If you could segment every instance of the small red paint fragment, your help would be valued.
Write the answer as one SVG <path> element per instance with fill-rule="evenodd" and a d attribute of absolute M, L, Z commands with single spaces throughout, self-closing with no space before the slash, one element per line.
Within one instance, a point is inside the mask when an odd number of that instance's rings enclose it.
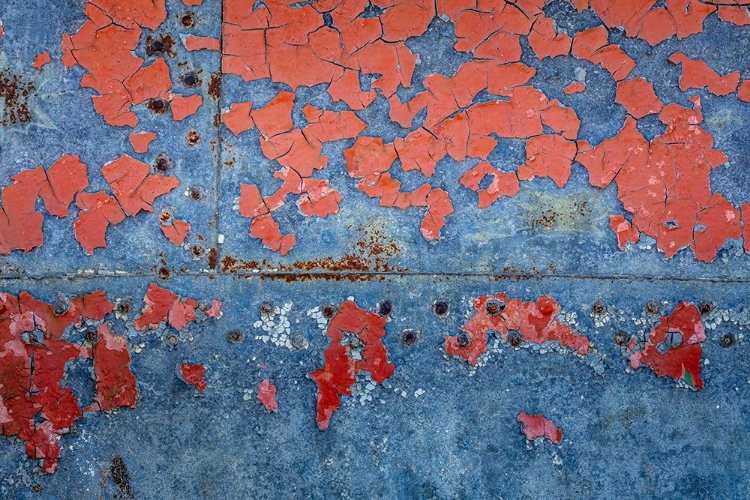
<path fill-rule="evenodd" d="M 727 75 L 721 75 L 714 71 L 703 61 L 689 58 L 681 53 L 677 52 L 671 55 L 668 61 L 682 66 L 682 74 L 679 82 L 681 91 L 685 91 L 690 89 L 707 87 L 708 91 L 713 94 L 719 96 L 723 96 L 736 92 L 740 76 L 740 72 L 736 71 Z"/>
<path fill-rule="evenodd" d="M 107 324 L 103 324 L 96 327 L 99 338 L 93 349 L 94 373 L 96 384 L 96 390 L 95 403 L 85 409 L 85 411 L 98 410 L 110 410 L 120 407 L 126 407 L 135 408 L 138 395 L 135 378 L 130 369 L 130 357 L 127 344 L 127 338 L 123 336 L 117 336 L 111 333 Z"/>
<path fill-rule="evenodd" d="M 570 95 L 582 92 L 585 90 L 586 86 L 584 83 L 578 82 L 572 82 L 563 89 L 563 91 L 566 95 Z"/>
<path fill-rule="evenodd" d="M 675 380 L 683 380 L 690 386 L 701 391 L 704 385 L 700 372 L 702 349 L 700 344 L 705 340 L 705 331 L 699 309 L 693 304 L 683 302 L 678 304 L 669 317 L 662 317 L 660 323 L 652 329 L 645 342 L 639 349 L 636 337 L 628 344 L 630 367 L 636 369 L 644 365 L 649 366 L 659 377 L 667 376 Z"/>
<path fill-rule="evenodd" d="M 141 331 L 158 327 L 165 322 L 178 331 L 183 329 L 195 320 L 206 319 L 198 316 L 199 303 L 191 298 L 182 298 L 171 291 L 161 287 L 151 282 L 144 298 L 144 307 L 134 322 L 135 329 Z M 205 313 L 205 317 L 220 317 L 221 313 L 219 309 L 220 303 L 214 301 L 209 311 Z"/>
<path fill-rule="evenodd" d="M 191 228 L 190 224 L 185 221 L 178 219 L 174 219 L 171 224 L 161 224 L 161 231 L 175 246 L 182 246 L 187 235 Z"/>
<path fill-rule="evenodd" d="M 227 112 L 223 113 L 221 117 L 222 123 L 236 136 L 243 132 L 252 128 L 255 126 L 250 114 L 252 110 L 252 102 L 240 102 L 238 103 L 234 103 Z"/>
<path fill-rule="evenodd" d="M 179 368 L 179 372 L 182 380 L 187 384 L 195 386 L 198 391 L 203 392 L 206 390 L 207 386 L 205 379 L 205 369 L 203 364 L 181 364 Z"/>
<path fill-rule="evenodd" d="M 635 67 L 635 61 L 626 54 L 618 45 L 610 44 L 607 39 L 607 31 L 605 27 L 600 26 L 582 31 L 577 33 L 573 40 L 571 52 L 576 58 L 587 61 L 600 66 L 609 72 L 616 81 L 624 80 Z"/>
<path fill-rule="evenodd" d="M 386 317 L 373 313 L 369 313 L 359 308 L 354 301 L 348 300 L 341 304 L 329 322 L 326 334 L 331 341 L 324 354 L 325 360 L 324 368 L 311 372 L 310 376 L 318 386 L 317 409 L 317 422 L 320 430 L 325 430 L 329 427 L 331 418 L 334 412 L 341 404 L 341 395 L 352 395 L 352 387 L 356 381 L 356 375 L 362 372 L 369 372 L 373 383 L 380 384 L 394 373 L 395 369 L 394 365 L 388 361 L 388 352 L 382 340 L 385 335 Z"/>
<path fill-rule="evenodd" d="M 663 106 L 661 100 L 657 97 L 652 84 L 641 77 L 633 79 L 619 81 L 617 87 L 616 102 L 624 106 L 627 112 L 637 120 L 653 113 L 659 113 Z"/>
<path fill-rule="evenodd" d="M 183 4 L 189 7 L 200 6 L 202 5 L 203 0 L 182 0 Z"/>
<path fill-rule="evenodd" d="M 220 49 L 220 40 L 216 38 L 202 36 L 186 35 L 183 40 L 186 50 L 190 52 L 202 50 L 219 51 Z"/>
<path fill-rule="evenodd" d="M 181 121 L 190 116 L 196 113 L 199 108 L 202 104 L 204 99 L 198 94 L 185 97 L 176 94 L 172 99 L 170 108 L 171 108 L 173 119 L 177 121 Z"/>
<path fill-rule="evenodd" d="M 575 350 L 578 354 L 585 355 L 589 353 L 589 340 L 586 336 L 578 334 L 571 328 L 559 322 L 557 316 L 561 308 L 555 299 L 542 294 L 535 302 L 524 302 L 519 299 L 511 299 L 504 292 L 496 295 L 485 295 L 474 299 L 475 314 L 461 328 L 468 336 L 468 342 L 462 346 L 458 336 L 445 336 L 444 347 L 448 355 L 461 357 L 475 367 L 481 355 L 487 351 L 487 338 L 490 331 L 497 332 L 502 339 L 506 339 L 511 331 L 518 331 L 523 341 L 541 344 L 550 341 L 556 341 L 562 346 Z M 488 303 L 496 306 L 496 312 L 488 312 Z"/>
<path fill-rule="evenodd" d="M 51 62 L 50 53 L 45 51 L 37 55 L 33 63 L 32 62 L 32 67 L 40 71 L 42 70 L 43 66 Z"/>
<path fill-rule="evenodd" d="M 221 317 L 222 314 L 220 301 L 214 299 L 211 304 L 210 308 L 206 312 L 206 316 L 210 318 Z"/>
<path fill-rule="evenodd" d="M 278 406 L 276 398 L 276 386 L 271 383 L 269 379 L 264 379 L 257 387 L 258 391 L 257 398 L 262 403 L 266 410 L 271 411 L 278 411 Z"/>
<path fill-rule="evenodd" d="M 136 153 L 143 154 L 147 153 L 150 145 L 152 141 L 156 139 L 157 134 L 153 132 L 137 132 L 129 135 L 129 139 Z"/>
<path fill-rule="evenodd" d="M 556 426 L 551 420 L 547 419 L 541 414 L 528 414 L 522 411 L 518 415 L 517 420 L 523 424 L 522 432 L 525 434 L 527 440 L 532 441 L 538 438 L 547 437 L 553 444 L 559 444 L 562 440 L 563 431 Z"/>

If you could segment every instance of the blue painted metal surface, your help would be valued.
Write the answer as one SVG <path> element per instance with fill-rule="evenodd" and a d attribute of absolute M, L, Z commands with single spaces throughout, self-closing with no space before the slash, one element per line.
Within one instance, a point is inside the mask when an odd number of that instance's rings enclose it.
<path fill-rule="evenodd" d="M 216 118 L 234 102 L 250 100 L 259 108 L 286 86 L 265 81 L 248 83 L 224 74 L 218 100 L 207 93 L 211 75 L 221 70 L 218 52 L 187 52 L 179 40 L 169 61 L 173 82 L 188 70 L 200 70 L 202 105 L 196 115 L 179 122 L 136 108 L 143 129 L 159 133 L 147 154 L 135 155 L 128 144 L 129 128 L 108 127 L 92 108 L 90 90 L 80 88 L 82 68 L 62 69 L 60 42 L 63 33 L 75 33 L 84 21 L 84 1 L 7 2 L 0 5 L 6 35 L 0 38 L 0 67 L 35 85 L 28 102 L 34 117 L 29 124 L 0 127 L 0 180 L 37 165 L 49 166 L 64 153 L 79 154 L 88 167 L 93 190 L 106 188 L 99 167 L 126 152 L 150 164 L 162 152 L 172 160 L 181 187 L 156 201 L 155 210 L 108 229 L 107 246 L 86 257 L 74 237 L 73 218 L 44 217 L 44 246 L 0 258 L 2 292 L 27 291 L 44 301 L 104 289 L 110 298 L 131 298 L 138 309 L 151 281 L 187 298 L 222 301 L 223 318 L 186 327 L 175 347 L 156 331 L 136 332 L 131 321 L 112 320 L 112 332 L 127 336 L 140 395 L 137 407 L 108 413 L 88 412 L 60 442 L 64 451 L 55 475 L 42 474 L 16 438 L 0 442 L 0 496 L 7 498 L 122 498 L 128 495 L 112 474 L 114 456 L 126 464 L 133 498 L 744 498 L 750 490 L 747 473 L 750 372 L 746 335 L 750 319 L 747 298 L 750 263 L 739 240 L 728 243 L 711 264 L 699 263 L 689 250 L 665 261 L 649 239 L 620 251 L 607 218 L 623 209 L 613 185 L 600 190 L 589 185 L 586 169 L 576 163 L 566 188 L 558 189 L 549 178 L 522 184 L 519 196 L 502 199 L 486 210 L 476 209 L 476 196 L 457 181 L 477 161 L 442 160 L 431 183 L 448 191 L 456 208 L 438 242 L 424 241 L 418 229 L 424 211 L 382 208 L 356 189 L 356 181 L 348 177 L 342 153 L 354 140 L 325 145 L 330 166 L 319 174 L 344 195 L 339 213 L 324 219 L 302 217 L 293 201 L 274 213 L 283 229 L 295 229 L 298 244 L 286 258 L 270 252 L 248 236 L 249 221 L 235 210 L 240 183 L 257 182 L 264 193 L 276 189 L 275 163 L 262 157 L 256 129 L 235 138 Z M 675 49 L 704 60 L 722 74 L 738 69 L 748 78 L 749 29 L 706 19 L 704 33 L 651 47 L 611 29 L 609 37 L 637 61 L 635 74 L 652 82 L 663 101 L 688 105 L 687 95 L 701 95 L 707 129 L 731 162 L 712 173 L 712 187 L 736 205 L 747 203 L 750 105 L 701 91 L 679 92 L 679 68 L 665 62 Z M 328 340 L 308 312 L 327 303 L 338 304 L 352 295 L 361 308 L 374 312 L 384 299 L 394 304 L 384 341 L 396 373 L 366 401 L 346 396 L 328 431 L 320 432 L 315 424 L 316 385 L 307 374 L 323 366 Z M 600 355 L 581 360 L 575 355 L 502 345 L 477 369 L 444 354 L 444 335 L 456 335 L 471 314 L 472 298 L 501 291 L 528 301 L 547 294 L 557 299 L 575 330 L 587 336 Z M 680 388 L 646 368 L 627 374 L 628 361 L 611 339 L 621 329 L 629 335 L 646 334 L 659 318 L 643 311 L 650 300 L 667 316 L 679 302 L 710 303 L 701 369 L 706 388 L 700 392 Z M 575 109 L 583 123 L 579 138 L 597 144 L 619 131 L 626 112 L 614 102 L 615 84 L 604 70 L 571 57 L 536 62 L 526 45 L 523 60 L 538 69 L 532 85 Z M 399 89 L 401 99 L 423 90 L 422 79 L 435 71 L 452 74 L 468 56 L 453 51 L 453 26 L 437 18 L 423 37 L 406 43 L 420 58 L 411 89 Z M 261 340 L 259 306 L 266 301 L 290 305 L 289 327 L 310 345 L 293 351 Z M 372 236 L 399 249 L 387 255 L 388 270 L 329 269 L 313 261 L 356 254 L 355 241 Z M 564 430 L 563 444 L 527 443 L 515 418 L 519 411 L 544 414 Z M 391 140 L 407 133 L 387 118 L 388 102 L 380 95 L 372 107 L 359 113 L 370 133 Z M 193 226 L 184 248 L 170 245 L 159 231 L 158 214 L 165 206 Z M 601 23 L 591 12 L 577 13 L 565 2 L 554 2 L 546 13 L 571 33 Z M 208 0 L 195 11 L 194 35 L 220 37 L 221 2 Z M 75 361 L 65 381 L 84 404 L 95 395 L 90 362 Z M 303 105 L 345 110 L 318 87 L 298 89 L 293 117 L 299 125 Z M 509 169 L 524 162 L 523 142 L 503 138 L 489 160 Z M 209 389 L 202 395 L 176 377 L 179 363 L 204 363 Z M 269 415 L 255 398 L 258 383 L 266 377 L 276 383 L 280 410 Z M 157 33 L 186 34 L 180 18 L 188 9 L 180 1 L 167 1 L 168 18 Z M 578 67 L 586 68 L 589 92 L 570 96 L 561 92 Z M 47 49 L 53 61 L 42 73 L 29 68 L 36 54 Z M 425 180 L 412 172 L 398 174 L 406 189 L 416 188 Z M 448 301 L 451 314 L 440 319 L 431 310 L 434 300 Z M 399 338 L 404 328 L 419 331 L 419 340 L 408 348 Z M 648 139 L 661 131 L 659 123 L 646 120 L 638 124 Z M 239 345 L 227 341 L 227 333 L 238 328 L 246 337 Z M 202 137 L 195 147 L 185 143 L 190 129 Z M 721 337 L 730 332 L 737 339 L 731 347 L 722 347 Z M 197 186 L 206 194 L 197 201 L 185 193 Z M 596 300 L 606 303 L 606 315 L 591 312 Z M 544 212 L 556 214 L 552 223 L 539 222 Z M 142 45 L 135 52 L 148 61 Z M 169 280 L 157 278 L 166 268 Z"/>

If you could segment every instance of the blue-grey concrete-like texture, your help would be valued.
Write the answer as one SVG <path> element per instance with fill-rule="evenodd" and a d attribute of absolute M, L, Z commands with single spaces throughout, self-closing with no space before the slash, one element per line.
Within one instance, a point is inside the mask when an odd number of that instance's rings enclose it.
<path fill-rule="evenodd" d="M 220 36 L 221 1 L 206 0 L 196 9 L 168 0 L 168 19 L 155 33 L 174 37 L 176 55 L 167 59 L 176 90 L 204 96 L 198 113 L 179 123 L 136 107 L 143 129 L 159 133 L 147 154 L 134 154 L 127 138 L 132 129 L 108 127 L 93 109 L 90 89 L 80 89 L 81 67 L 65 70 L 60 62 L 62 33 L 75 33 L 84 21 L 84 0 L 5 0 L 0 6 L 6 36 L 0 37 L 0 68 L 36 86 L 28 101 L 34 117 L 29 125 L 0 127 L 0 181 L 4 187 L 19 170 L 49 165 L 65 153 L 78 154 L 88 166 L 93 189 L 105 188 L 100 167 L 125 153 L 150 164 L 162 153 L 171 159 L 181 187 L 156 201 L 153 214 L 143 213 L 107 230 L 108 247 L 87 258 L 74 236 L 75 207 L 66 220 L 45 215 L 43 247 L 0 257 L 0 292 L 28 291 L 43 301 L 104 289 L 110 299 L 131 298 L 138 311 L 150 281 L 200 301 L 221 300 L 224 317 L 189 326 L 174 347 L 153 332 L 136 332 L 130 323 L 113 319 L 112 332 L 127 335 L 139 391 L 138 407 L 105 413 L 88 412 L 60 442 L 64 450 L 55 475 L 42 474 L 20 440 L 0 438 L 0 497 L 11 499 L 163 498 L 418 498 L 422 499 L 545 498 L 750 498 L 750 365 L 748 347 L 750 260 L 739 241 L 729 242 L 711 264 L 697 262 L 689 249 L 666 261 L 648 239 L 619 251 L 608 217 L 623 211 L 614 186 L 599 190 L 589 185 L 586 170 L 576 163 L 566 188 L 558 189 L 549 178 L 523 183 L 519 194 L 479 211 L 476 196 L 457 181 L 476 161 L 441 160 L 431 184 L 448 191 L 456 208 L 437 243 L 425 241 L 418 228 L 424 211 L 385 209 L 356 189 L 357 181 L 348 177 L 342 153 L 354 140 L 325 145 L 329 166 L 318 174 L 344 195 L 339 213 L 324 219 L 302 217 L 292 199 L 276 215 L 283 231 L 295 230 L 298 244 L 286 258 L 271 252 L 248 235 L 250 221 L 234 210 L 240 183 L 258 183 L 265 195 L 277 189 L 276 163 L 262 157 L 256 129 L 236 137 L 218 123 L 217 114 L 242 100 L 261 107 L 287 86 L 224 75 L 218 100 L 207 93 L 211 76 L 220 70 L 219 54 L 210 51 L 186 52 L 179 35 Z M 679 68 L 666 61 L 676 49 L 724 73 L 737 70 L 750 79 L 750 37 L 747 29 L 719 21 L 714 14 L 705 21 L 704 33 L 651 47 L 611 29 L 608 36 L 638 62 L 632 76 L 646 76 L 664 102 L 689 105 L 688 96 L 701 95 L 706 128 L 731 162 L 712 172 L 712 186 L 736 206 L 749 202 L 750 104 L 700 91 L 679 92 Z M 326 303 L 338 304 L 351 296 L 368 312 L 387 299 L 394 305 L 384 342 L 396 373 L 371 393 L 372 401 L 346 396 L 326 432 L 318 431 L 315 421 L 317 387 L 307 374 L 323 366 L 328 339 L 307 312 Z M 502 345 L 476 370 L 442 351 L 444 335 L 455 335 L 471 314 L 473 297 L 500 292 L 529 301 L 550 294 L 563 306 L 568 323 L 591 340 L 597 353 L 588 357 Z M 645 367 L 627 374 L 628 362 L 612 340 L 617 331 L 643 336 L 659 318 L 643 311 L 654 300 L 666 317 L 679 302 L 712 303 L 701 369 L 706 388 L 699 392 L 679 387 Z M 626 111 L 614 102 L 615 83 L 603 69 L 568 56 L 538 63 L 524 41 L 524 61 L 538 69 L 532 85 L 575 110 L 582 123 L 579 138 L 595 145 L 618 132 Z M 406 43 L 420 58 L 411 88 L 397 91 L 402 100 L 423 90 L 422 80 L 434 71 L 450 74 L 469 56 L 453 51 L 453 26 L 437 18 L 424 36 Z M 393 272 L 277 271 L 279 267 L 351 254 L 356 241 L 371 235 L 400 249 L 387 261 Z M 257 340 L 260 303 L 291 304 L 288 316 L 292 332 L 304 336 L 309 347 L 294 351 Z M 545 414 L 563 430 L 563 443 L 527 443 L 516 417 L 520 411 Z M 366 133 L 392 140 L 409 133 L 388 120 L 387 100 L 382 96 L 359 116 L 369 123 Z M 601 24 L 591 12 L 577 13 L 566 1 L 549 4 L 547 14 L 569 33 Z M 158 214 L 165 207 L 193 226 L 184 249 L 169 244 L 159 230 Z M 66 383 L 86 406 L 94 396 L 91 363 L 79 360 L 69 366 Z M 489 159 L 504 170 L 515 170 L 525 159 L 523 141 L 502 140 Z M 208 388 L 202 395 L 176 377 L 179 363 L 205 363 Z M 305 103 L 341 111 L 320 86 L 297 90 L 295 124 Z M 278 387 L 279 412 L 269 414 L 256 398 L 258 383 L 267 377 Z M 586 69 L 587 90 L 567 96 L 561 90 L 575 79 L 576 68 Z M 221 261 L 265 262 L 261 268 L 225 273 Z M 423 176 L 394 169 L 407 190 L 422 184 Z M 53 61 L 40 73 L 29 66 L 39 52 L 49 50 Z M 181 88 L 179 76 L 199 70 L 199 90 Z M 648 139 L 662 132 L 660 123 L 642 119 L 638 125 Z M 434 300 L 447 300 L 451 314 L 440 319 L 431 311 Z M 399 338 L 404 329 L 417 330 L 419 340 L 409 348 Z M 185 142 L 188 131 L 197 130 L 202 138 L 194 147 Z M 190 10 L 196 25 L 187 31 L 179 20 Z M 226 334 L 239 328 L 245 342 L 229 343 Z M 591 313 L 596 300 L 607 304 L 604 318 Z M 184 192 L 198 186 L 206 196 L 195 201 Z M 730 332 L 737 341 L 722 348 L 721 337 Z M 208 263 L 209 249 L 215 249 L 219 266 Z M 169 270 L 170 280 L 157 281 L 160 269 Z M 191 250 L 197 244 L 207 251 L 197 258 Z M 150 62 L 141 43 L 136 53 Z M 539 217 L 555 213 L 553 224 Z"/>

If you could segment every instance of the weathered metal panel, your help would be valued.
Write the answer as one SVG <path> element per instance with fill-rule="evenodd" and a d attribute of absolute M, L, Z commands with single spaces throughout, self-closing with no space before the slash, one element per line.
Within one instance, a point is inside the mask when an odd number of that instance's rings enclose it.
<path fill-rule="evenodd" d="M 219 0 L 9 2 L 0 5 L 0 367 L 1 497 L 14 498 L 741 498 L 748 496 L 748 304 L 748 124 L 750 120 L 749 19 L 746 2 L 648 2 L 641 7 L 613 1 L 425 2 L 300 2 Z"/>

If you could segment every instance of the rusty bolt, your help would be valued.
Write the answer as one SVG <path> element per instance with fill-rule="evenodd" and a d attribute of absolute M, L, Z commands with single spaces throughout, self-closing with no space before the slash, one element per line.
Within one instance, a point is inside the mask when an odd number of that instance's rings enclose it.
<path fill-rule="evenodd" d="M 437 301 L 433 303 L 433 310 L 434 314 L 440 317 L 448 316 L 449 310 L 449 303 L 446 301 Z"/>
<path fill-rule="evenodd" d="M 522 339 L 520 334 L 516 332 L 512 332 L 508 335 L 507 339 L 510 345 L 515 348 L 516 347 L 520 346 Z"/>
<path fill-rule="evenodd" d="M 195 72 L 192 71 L 182 75 L 181 79 L 184 85 L 188 87 L 194 87 L 199 86 L 201 82 L 198 76 Z"/>
<path fill-rule="evenodd" d="M 296 349 L 301 349 L 305 348 L 307 342 L 304 336 L 304 335 L 298 333 L 298 334 L 293 335 L 290 340 L 291 342 L 292 347 Z"/>
<path fill-rule="evenodd" d="M 155 113 L 160 114 L 164 114 L 169 108 L 169 102 L 162 98 L 153 98 L 148 101 L 146 105 L 149 109 Z"/>
<path fill-rule="evenodd" d="M 188 145 L 192 147 L 197 145 L 200 141 L 201 138 L 199 133 L 195 130 L 190 130 L 187 134 L 186 138 L 187 142 Z"/>
<path fill-rule="evenodd" d="M 193 186 L 189 188 L 188 194 L 191 199 L 195 201 L 200 201 L 205 199 L 206 195 L 205 191 L 202 187 L 198 186 Z"/>
<path fill-rule="evenodd" d="M 178 337 L 174 334 L 171 334 L 166 337 L 166 342 L 172 346 L 176 346 L 177 345 L 179 341 Z"/>
<path fill-rule="evenodd" d="M 391 314 L 393 308 L 392 303 L 389 299 L 379 303 L 378 306 L 378 313 L 382 316 L 387 316 Z"/>
<path fill-rule="evenodd" d="M 55 316 L 60 316 L 64 314 L 68 310 L 68 306 L 65 302 L 61 301 L 59 301 L 55 303 L 53 308 L 53 312 Z"/>
<path fill-rule="evenodd" d="M 134 308 L 133 304 L 131 299 L 128 299 L 121 301 L 118 306 L 118 310 L 121 312 L 126 314 L 132 312 Z"/>
<path fill-rule="evenodd" d="M 33 484 L 30 489 L 34 493 L 41 493 L 44 491 L 44 487 L 42 485 L 38 484 Z"/>
<path fill-rule="evenodd" d="M 660 308 L 659 304 L 655 301 L 650 301 L 646 304 L 645 308 L 647 313 L 652 314 L 657 314 L 660 312 Z"/>
<path fill-rule="evenodd" d="M 154 169 L 159 172 L 166 172 L 172 169 L 172 160 L 165 155 L 164 153 L 160 153 L 156 158 L 153 165 Z"/>
<path fill-rule="evenodd" d="M 329 319 L 333 317 L 336 311 L 335 307 L 331 304 L 327 304 L 323 306 L 322 312 L 323 316 L 327 319 Z"/>
<path fill-rule="evenodd" d="M 168 280 L 170 277 L 170 270 L 165 267 L 161 267 L 158 272 L 158 278 L 162 280 Z"/>
<path fill-rule="evenodd" d="M 469 346 L 470 342 L 470 337 L 464 332 L 462 332 L 457 335 L 456 340 L 458 347 L 463 348 L 465 348 Z"/>
<path fill-rule="evenodd" d="M 592 307 L 593 312 L 598 315 L 603 314 L 607 311 L 607 306 L 604 302 L 599 300 L 594 303 Z"/>
<path fill-rule="evenodd" d="M 271 314 L 274 310 L 274 305 L 272 301 L 267 301 L 260 304 L 259 309 L 262 314 L 267 314 L 265 315 Z"/>
<path fill-rule="evenodd" d="M 227 340 L 231 343 L 235 344 L 239 344 L 243 342 L 245 337 L 244 333 L 238 329 L 232 329 L 227 334 Z"/>
<path fill-rule="evenodd" d="M 152 55 L 162 53 L 166 51 L 166 45 L 163 40 L 158 38 L 154 39 L 150 37 L 147 41 L 146 51 L 148 55 Z"/>
<path fill-rule="evenodd" d="M 735 339 L 734 335 L 730 333 L 725 333 L 721 338 L 721 345 L 726 348 L 730 347 L 735 343 Z"/>
<path fill-rule="evenodd" d="M 619 331 L 614 335 L 613 340 L 616 345 L 620 346 L 624 345 L 627 341 L 628 337 L 626 333 L 623 331 Z"/>
<path fill-rule="evenodd" d="M 163 208 L 160 213 L 159 218 L 160 222 L 165 225 L 168 225 L 172 223 L 173 219 L 173 213 L 171 209 L 167 208 Z"/>
<path fill-rule="evenodd" d="M 408 347 L 412 346 L 418 341 L 419 337 L 418 333 L 412 329 L 405 329 L 401 334 L 400 338 L 402 343 Z"/>
<path fill-rule="evenodd" d="M 87 343 L 92 344 L 96 343 L 98 341 L 99 337 L 97 330 L 94 326 L 90 326 L 86 328 L 84 335 L 84 339 Z"/>
<path fill-rule="evenodd" d="M 485 306 L 486 312 L 491 315 L 495 315 L 500 314 L 504 311 L 506 305 L 502 302 L 494 299 L 487 301 Z"/>
<path fill-rule="evenodd" d="M 205 248 L 201 245 L 194 245 L 191 250 L 191 251 L 195 257 L 199 258 L 203 256 L 205 252 Z"/>
<path fill-rule="evenodd" d="M 713 306 L 712 303 L 708 302 L 702 302 L 699 307 L 700 313 L 704 315 L 708 314 L 713 310 Z"/>
<path fill-rule="evenodd" d="M 188 12 L 182 16 L 181 21 L 182 25 L 189 28 L 194 26 L 194 21 L 193 14 Z"/>

